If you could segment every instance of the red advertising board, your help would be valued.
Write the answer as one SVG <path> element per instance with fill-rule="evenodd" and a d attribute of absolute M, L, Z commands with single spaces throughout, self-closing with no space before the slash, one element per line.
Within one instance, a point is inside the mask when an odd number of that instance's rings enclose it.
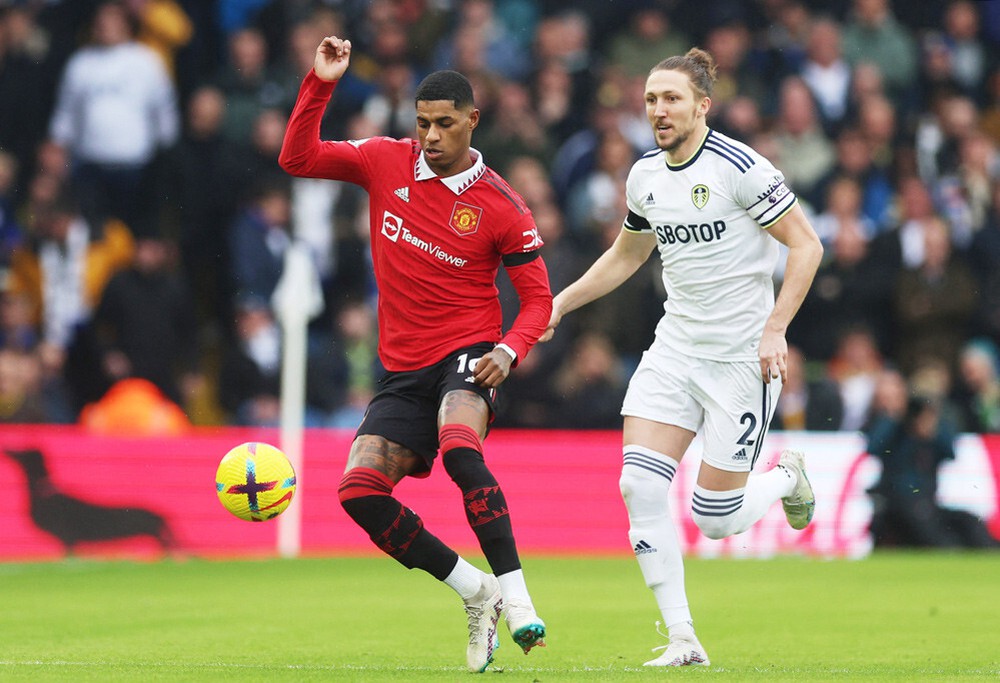
<path fill-rule="evenodd" d="M 201 429 L 181 438 L 115 438 L 90 435 L 74 427 L 4 427 L 0 428 L 0 493 L 6 509 L 0 528 L 0 560 L 60 558 L 68 551 L 52 518 L 60 514 L 87 515 L 93 505 L 132 511 L 131 519 L 162 517 L 173 541 L 172 551 L 195 556 L 275 554 L 278 524 L 243 522 L 226 512 L 215 497 L 214 474 L 220 458 L 235 444 L 252 440 L 280 444 L 277 430 Z M 486 456 L 507 497 L 521 551 L 628 554 L 627 520 L 617 487 L 621 459 L 620 432 L 497 431 L 486 441 Z M 786 526 L 779 505 L 746 534 L 716 542 L 702 537 L 689 519 L 690 496 L 698 464 L 696 441 L 673 481 L 671 505 L 687 552 L 706 556 L 725 555 L 762 557 L 788 552 L 857 558 L 870 552 L 870 504 L 864 492 L 878 476 L 877 463 L 864 454 L 862 438 L 853 434 L 772 433 L 761 466 L 770 468 L 781 448 L 792 444 L 808 452 L 810 477 L 818 496 L 817 515 L 808 529 L 797 533 Z M 368 538 L 344 513 L 336 496 L 353 433 L 330 430 L 306 430 L 295 505 L 301 507 L 301 550 L 307 554 L 375 552 Z M 1000 536 L 997 494 L 1000 483 L 1000 437 L 965 437 L 958 440 L 959 459 L 942 472 L 941 496 L 990 520 L 994 534 Z M 465 520 L 460 493 L 439 466 L 428 479 L 402 481 L 395 494 L 422 517 L 428 529 L 457 549 L 475 549 L 476 541 Z M 73 549 L 77 554 L 157 556 L 162 549 L 154 534 L 117 538 L 116 524 L 108 522 L 105 540 L 84 542 Z M 73 501 L 60 511 L 32 505 L 57 491 Z M 99 526 L 105 522 L 98 515 L 86 518 Z M 48 479 L 39 472 L 38 461 L 44 462 Z M 36 463 L 26 469 L 26 458 Z"/>

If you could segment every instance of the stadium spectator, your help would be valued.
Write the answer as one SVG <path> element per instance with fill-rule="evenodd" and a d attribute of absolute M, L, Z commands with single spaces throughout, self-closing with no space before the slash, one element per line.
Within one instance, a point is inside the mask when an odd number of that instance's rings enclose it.
<path fill-rule="evenodd" d="M 859 324 L 843 330 L 838 337 L 834 354 L 827 365 L 827 374 L 838 386 L 844 408 L 844 415 L 840 427 L 841 431 L 856 431 L 861 429 L 868 420 L 875 391 L 879 378 L 886 366 L 871 330 Z"/>
<path fill-rule="evenodd" d="M 257 296 L 247 295 L 238 299 L 234 306 L 235 325 L 233 342 L 222 348 L 218 379 L 218 399 L 228 424 L 242 426 L 277 427 L 280 421 L 281 401 L 282 334 L 270 302 Z M 332 361 L 329 347 L 316 348 L 311 344 L 307 349 L 306 368 L 306 399 L 304 422 L 306 427 L 322 427 L 328 424 L 328 415 L 334 409 L 349 380 L 346 368 L 339 367 Z"/>
<path fill-rule="evenodd" d="M 73 181 L 85 216 L 91 221 L 102 221 L 112 217 L 122 220 L 132 229 L 147 220 L 153 192 L 152 169 L 158 155 L 177 140 L 180 127 L 174 86 L 161 60 L 147 47 L 134 41 L 134 27 L 123 3 L 114 0 L 97 5 L 91 28 L 91 42 L 74 53 L 67 64 L 59 86 L 58 97 L 49 127 L 50 139 L 67 150 L 73 163 Z"/>
<path fill-rule="evenodd" d="M 567 67 L 557 60 L 551 59 L 540 64 L 532 75 L 530 87 L 533 108 L 537 114 L 538 123 L 543 127 L 551 143 L 557 147 L 579 130 L 578 112 L 574 107 L 573 81 Z"/>
<path fill-rule="evenodd" d="M 609 61 L 622 68 L 627 76 L 645 78 L 649 67 L 648 62 L 650 54 L 680 54 L 690 43 L 688 37 L 676 27 L 664 7 L 656 5 L 638 7 L 630 16 L 627 27 L 616 32 L 610 39 L 607 51 Z"/>
<path fill-rule="evenodd" d="M 983 133 L 977 129 L 971 131 L 962 138 L 959 144 L 957 167 L 951 172 L 939 176 L 933 187 L 935 202 L 950 227 L 952 243 L 959 251 L 965 251 L 970 247 L 977 233 L 984 228 L 989 217 L 993 200 L 993 187 L 1000 179 L 1000 159 L 995 144 Z"/>
<path fill-rule="evenodd" d="M 246 175 L 245 152 L 221 133 L 226 104 L 223 93 L 213 86 L 201 86 L 193 92 L 187 104 L 185 130 L 179 142 L 164 157 L 158 182 L 163 198 L 158 204 L 158 215 L 169 227 L 169 233 L 179 251 L 184 278 L 197 294 L 196 307 L 200 327 L 221 331 L 229 317 L 231 293 L 229 289 L 229 266 L 226 233 L 236 215 Z"/>
<path fill-rule="evenodd" d="M 176 53 L 191 41 L 194 27 L 183 6 L 174 0 L 127 0 L 127 5 L 138 26 L 137 37 L 138 42 L 146 45 L 159 55 L 168 73 L 174 78 L 176 71 Z"/>
<path fill-rule="evenodd" d="M 840 337 L 845 331 L 858 324 L 864 325 L 874 333 L 879 349 L 889 349 L 892 342 L 892 325 L 886 313 L 891 304 L 892 273 L 883 271 L 877 262 L 870 258 L 869 243 L 864 223 L 857 214 L 857 185 L 852 179 L 844 178 L 831 185 L 831 211 L 816 217 L 817 231 L 829 246 L 828 256 L 817 272 L 813 284 L 797 315 L 798 324 L 787 334 L 790 340 L 800 346 L 808 358 L 818 361 L 827 361 L 833 357 Z M 855 207 L 837 208 L 838 202 L 853 203 Z M 839 192 L 849 196 L 843 198 L 832 196 Z"/>
<path fill-rule="evenodd" d="M 571 235 L 583 251 L 592 250 L 601 242 L 603 225 L 613 218 L 616 222 L 621 213 L 620 208 L 624 194 L 625 180 L 637 156 L 627 138 L 615 127 L 602 135 L 595 151 L 595 168 L 571 186 L 568 194 L 566 216 Z"/>
<path fill-rule="evenodd" d="M 980 41 L 980 17 L 975 3 L 968 0 L 959 0 L 948 4 L 944 11 L 944 29 L 942 41 L 946 51 L 949 71 L 952 78 L 968 95 L 973 96 L 982 85 L 990 57 L 985 44 Z"/>
<path fill-rule="evenodd" d="M 789 188 L 805 197 L 810 196 L 824 176 L 832 169 L 835 162 L 834 147 L 824 135 L 820 125 L 815 103 L 809 89 L 799 77 L 790 77 L 781 84 L 779 97 L 776 139 L 781 167 Z"/>
<path fill-rule="evenodd" d="M 30 303 L 34 321 L 41 331 L 40 351 L 47 376 L 65 376 L 75 394 L 76 408 L 94 398 L 90 349 L 87 334 L 80 334 L 90 323 L 93 311 L 111 275 L 130 264 L 135 240 L 121 221 L 110 220 L 102 224 L 92 224 L 83 217 L 75 200 L 68 190 L 63 190 L 48 204 L 39 206 L 32 239 L 11 255 L 10 292 L 26 296 Z"/>
<path fill-rule="evenodd" d="M 349 181 L 367 189 L 370 199 L 371 248 L 379 294 L 379 356 L 388 372 L 357 431 L 339 492 L 344 509 L 381 550 L 409 568 L 420 568 L 452 588 L 464 600 L 470 629 L 466 663 L 471 671 L 484 671 L 492 661 L 501 609 L 513 638 L 525 652 L 544 644 L 545 626 L 532 605 L 517 553 L 506 500 L 483 459 L 483 442 L 494 407 L 495 392 L 517 360 L 525 356 L 543 331 L 552 304 L 544 263 L 539 257 L 540 240 L 528 207 L 471 146 L 472 132 L 480 121 L 469 80 L 454 71 L 435 72 L 423 80 L 415 93 L 418 140 L 381 137 L 347 142 L 320 141 L 319 122 L 334 89 L 349 65 L 352 43 L 332 36 L 319 43 L 312 72 L 305 76 L 284 140 L 280 163 L 292 175 Z M 467 517 L 494 574 L 487 574 L 467 562 L 427 531 L 419 517 L 390 494 L 403 477 L 428 474 L 439 449 L 445 470 L 462 491 Z M 521 311 L 512 328 L 502 335 L 501 312 L 494 281 L 502 263 L 519 293 Z"/>
<path fill-rule="evenodd" d="M 555 426 L 567 429 L 618 429 L 621 425 L 620 405 L 625 395 L 628 374 L 607 337 L 598 332 L 585 331 L 574 340 L 573 345 L 553 376 L 553 389 L 560 402 L 560 410 L 554 422 Z"/>
<path fill-rule="evenodd" d="M 47 411 L 44 397 L 41 388 L 42 367 L 39 357 L 32 352 L 3 346 L 0 350 L 0 424 L 41 424 L 53 422 L 53 416 Z"/>
<path fill-rule="evenodd" d="M 806 58 L 801 68 L 801 77 L 815 98 L 824 130 L 828 136 L 834 136 L 840 128 L 848 114 L 851 73 L 851 69 L 843 57 L 841 50 L 840 25 L 831 19 L 822 18 L 812 23 L 809 33 Z"/>
<path fill-rule="evenodd" d="M 496 14 L 494 0 L 460 0 L 457 5 L 455 30 L 440 41 L 438 50 L 431 64 L 434 69 L 456 69 L 464 73 L 485 69 L 506 79 L 519 80 L 527 75 L 530 65 L 527 52 Z"/>
<path fill-rule="evenodd" d="M 806 58 L 808 42 L 813 19 L 806 4 L 797 0 L 786 0 L 781 2 L 762 3 L 760 8 L 763 14 L 764 26 L 759 38 L 751 49 L 756 54 L 753 58 L 761 72 L 767 75 L 769 91 L 788 76 L 799 73 Z"/>
<path fill-rule="evenodd" d="M 24 241 L 24 232 L 17 219 L 15 211 L 14 188 L 18 172 L 18 162 L 14 156 L 5 152 L 0 149 L 0 270 L 5 271 L 9 266 L 11 253 Z"/>
<path fill-rule="evenodd" d="M 478 146 L 486 158 L 490 158 L 493 166 L 507 175 L 511 161 L 519 157 L 531 157 L 545 164 L 551 157 L 554 150 L 551 142 L 532 107 L 529 92 L 525 86 L 518 83 L 508 81 L 500 84 L 498 96 L 503 105 L 497 108 L 496 115 L 479 136 Z"/>
<path fill-rule="evenodd" d="M 268 302 L 258 296 L 244 296 L 235 302 L 235 339 L 233 344 L 224 347 L 218 381 L 219 403 L 226 414 L 228 424 L 250 426 L 277 426 L 280 418 L 280 389 L 281 333 Z"/>
<path fill-rule="evenodd" d="M 900 135 L 896 113 L 887 97 L 879 93 L 864 96 L 857 102 L 857 123 L 869 150 L 868 154 L 874 167 L 886 174 L 893 174 L 897 172 L 894 156 Z M 877 215 L 874 219 L 884 222 Z M 884 204 L 890 204 L 889 199 Z"/>
<path fill-rule="evenodd" d="M 217 72 L 211 80 L 211 84 L 220 89 L 225 96 L 226 108 L 222 131 L 230 139 L 237 143 L 247 143 L 251 139 L 254 123 L 263 110 L 273 108 L 282 109 L 292 98 L 293 86 L 268 65 L 269 55 L 268 46 L 261 32 L 254 28 L 241 28 L 228 37 L 228 60 Z"/>
<path fill-rule="evenodd" d="M 644 101 L 658 149 L 636 161 L 626 183 L 627 216 L 615 241 L 586 273 L 555 297 L 546 338 L 551 337 L 564 315 L 616 289 L 646 263 L 653 248 L 658 247 L 667 299 L 655 339 L 632 376 L 624 401 L 623 464 L 620 486 L 630 520 L 629 540 L 666 623 L 669 641 L 663 654 L 645 664 L 649 666 L 709 665 L 708 656 L 696 637 L 684 587 L 682 553 L 668 504 L 668 489 L 682 457 L 703 425 L 705 440 L 692 509 L 694 522 L 708 538 L 721 539 L 747 530 L 781 499 L 791 527 L 802 530 L 811 520 L 815 499 L 805 474 L 803 454 L 785 450 L 776 468 L 752 478 L 748 477 L 768 425 L 786 373 L 786 329 L 806 294 L 822 255 L 822 246 L 781 173 L 755 151 L 710 129 L 706 123 L 716 74 L 712 55 L 695 47 L 683 56 L 670 57 L 655 65 L 647 78 Z M 770 276 L 778 262 L 779 242 L 789 250 L 782 288 L 775 302 Z M 747 314 L 734 319 L 733 310 Z"/>
<path fill-rule="evenodd" d="M 0 122 L 0 149 L 13 155 L 21 169 L 31 171 L 37 148 L 46 137 L 48 121 L 55 95 L 55 85 L 58 79 L 58 63 L 52 53 L 50 36 L 36 21 L 37 8 L 25 3 L 5 3 L 0 9 Z M 22 195 L 24 190 L 15 176 L 14 195 Z"/>
<path fill-rule="evenodd" d="M 938 401 L 914 394 L 907 403 L 905 413 L 899 418 L 882 417 L 873 424 L 868 435 L 868 453 L 882 461 L 883 470 L 878 482 L 871 490 L 875 508 L 872 524 L 872 532 L 877 547 L 887 545 L 950 548 L 992 548 L 998 545 L 979 518 L 967 512 L 941 506 L 937 499 L 939 468 L 944 462 L 955 459 L 953 426 L 942 421 Z"/>
<path fill-rule="evenodd" d="M 967 342 L 960 352 L 957 395 L 963 417 L 962 428 L 967 431 L 979 433 L 1000 433 L 1000 358 L 995 344 L 988 339 L 978 338 Z"/>
<path fill-rule="evenodd" d="M 893 14 L 889 0 L 853 0 L 852 7 L 853 11 L 844 27 L 842 41 L 843 53 L 853 65 L 870 61 L 878 67 L 883 77 L 888 94 L 898 109 L 906 109 L 912 104 L 914 79 L 917 74 L 918 60 L 915 42 L 910 32 L 900 25 Z"/>
<path fill-rule="evenodd" d="M 976 283 L 966 264 L 953 254 L 947 225 L 941 219 L 932 219 L 924 226 L 924 261 L 916 268 L 905 268 L 898 274 L 893 293 L 893 313 L 897 338 L 894 355 L 904 373 L 913 372 L 925 359 L 940 359 L 951 369 L 956 368 L 958 355 L 963 340 L 968 334 L 976 305 Z"/>
<path fill-rule="evenodd" d="M 339 384 L 342 389 L 326 421 L 327 426 L 356 429 L 362 421 L 366 408 L 376 393 L 378 378 L 385 374 L 377 354 L 377 329 L 375 312 L 368 302 L 359 300 L 345 303 L 337 313 L 337 321 L 332 346 L 343 376 Z"/>
<path fill-rule="evenodd" d="M 771 424 L 771 429 L 781 430 L 835 431 L 840 430 L 843 417 L 843 404 L 837 385 L 823 372 L 816 378 L 811 378 L 805 357 L 799 348 L 790 344 L 786 361 L 787 373 Z"/>
<path fill-rule="evenodd" d="M 290 193 L 288 181 L 271 178 L 265 178 L 257 184 L 252 200 L 239 213 L 231 225 L 227 236 L 230 272 L 229 291 L 233 292 L 233 296 L 241 299 L 253 297 L 269 301 L 284 269 L 284 257 L 292 238 L 290 234 Z"/>
<path fill-rule="evenodd" d="M 176 255 L 170 242 L 162 235 L 141 235 L 136 239 L 134 259 L 131 265 L 112 276 L 103 292 L 93 316 L 92 327 L 108 387 L 123 378 L 136 377 L 150 381 L 169 399 L 183 408 L 188 406 L 204 379 L 200 372 L 199 335 L 193 296 L 188 284 L 176 267 Z"/>
<path fill-rule="evenodd" d="M 848 127 L 841 130 L 836 140 L 836 157 L 833 166 L 816 184 L 809 197 L 819 211 L 827 211 L 832 182 L 839 178 L 847 177 L 857 182 L 861 191 L 861 211 L 864 217 L 867 238 L 871 239 L 886 230 L 891 219 L 893 207 L 893 190 L 889 176 L 886 170 L 876 165 L 873 153 L 877 148 L 862 130 Z"/>

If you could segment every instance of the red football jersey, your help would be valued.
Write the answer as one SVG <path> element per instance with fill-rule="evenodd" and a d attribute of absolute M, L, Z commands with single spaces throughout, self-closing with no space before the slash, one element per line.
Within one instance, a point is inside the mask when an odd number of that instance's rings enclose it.
<path fill-rule="evenodd" d="M 387 370 L 404 371 L 431 365 L 462 346 L 485 341 L 500 342 L 502 316 L 495 280 L 501 261 L 514 267 L 534 260 L 544 273 L 544 266 L 535 253 L 542 244 L 531 214 L 521 197 L 473 151 L 476 163 L 467 171 L 445 178 L 438 177 L 425 162 L 418 141 L 384 137 L 347 141 L 319 141 L 319 123 L 335 84 L 322 81 L 311 72 L 304 81 L 287 130 L 281 157 L 282 166 L 292 174 L 354 182 L 369 191 L 371 248 L 378 291 L 379 354 Z M 503 340 L 522 358 L 537 340 L 549 319 L 546 311 L 542 323 L 535 319 L 526 331 L 521 316 Z M 537 276 L 530 281 L 538 297 Z M 544 295 L 552 299 L 544 277 Z"/>

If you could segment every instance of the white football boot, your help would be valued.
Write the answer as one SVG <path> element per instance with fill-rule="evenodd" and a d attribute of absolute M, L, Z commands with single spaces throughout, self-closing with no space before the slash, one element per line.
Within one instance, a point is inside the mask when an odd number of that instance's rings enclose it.
<path fill-rule="evenodd" d="M 815 509 L 815 496 L 805 471 L 805 459 L 803 453 L 785 449 L 781 454 L 778 465 L 784 468 L 796 477 L 796 484 L 791 494 L 781 500 L 788 524 L 794 529 L 800 530 L 805 528 L 813 517 Z"/>
<path fill-rule="evenodd" d="M 500 645 L 497 629 L 503 606 L 499 581 L 491 574 L 485 574 L 479 591 L 471 598 L 465 601 L 465 609 L 468 618 L 469 640 L 467 651 L 467 664 L 470 671 L 480 673 L 484 671 L 493 660 L 494 652 Z"/>
<path fill-rule="evenodd" d="M 667 645 L 656 647 L 652 651 L 664 650 L 663 654 L 652 660 L 645 662 L 644 666 L 656 667 L 709 666 L 710 662 L 707 654 L 692 630 L 688 634 L 672 637 Z M 660 622 L 657 622 L 657 632 L 664 635 L 660 629 Z"/>
<path fill-rule="evenodd" d="M 519 645 L 526 655 L 535 646 L 545 647 L 544 638 L 546 634 L 546 628 L 544 623 L 537 615 L 531 603 L 518 600 L 511 600 L 506 604 L 504 609 L 506 621 L 514 642 Z"/>

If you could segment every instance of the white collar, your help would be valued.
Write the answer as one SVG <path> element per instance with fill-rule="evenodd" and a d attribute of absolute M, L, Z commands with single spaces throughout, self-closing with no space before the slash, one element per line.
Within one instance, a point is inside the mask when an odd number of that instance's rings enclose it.
<path fill-rule="evenodd" d="M 474 163 L 470 168 L 460 173 L 446 177 L 439 177 L 428 164 L 422 150 L 415 165 L 414 171 L 415 181 L 421 181 L 437 178 L 455 194 L 459 195 L 469 188 L 485 173 L 486 167 L 481 153 L 470 147 L 470 152 L 474 158 Z"/>

